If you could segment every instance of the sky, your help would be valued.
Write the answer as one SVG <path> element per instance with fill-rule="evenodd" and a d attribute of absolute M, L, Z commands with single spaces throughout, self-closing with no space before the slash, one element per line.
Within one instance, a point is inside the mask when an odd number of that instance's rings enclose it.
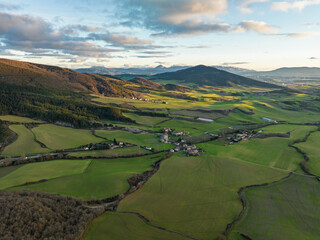
<path fill-rule="evenodd" d="M 170 66 L 175 65 L 220 65 L 259 70 L 269 70 L 282 67 L 295 67 L 299 66 L 320 67 L 320 0 L 76 0 L 16 0 L 4 1 L 0 0 L 0 58 L 5 58 L 72 68 L 84 68 L 93 66 L 116 67 L 140 67 L 145 66 L 154 67 L 158 65 Z"/>

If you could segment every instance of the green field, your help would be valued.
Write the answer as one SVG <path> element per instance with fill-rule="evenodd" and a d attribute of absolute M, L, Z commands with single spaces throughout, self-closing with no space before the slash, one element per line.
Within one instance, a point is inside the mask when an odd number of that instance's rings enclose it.
<path fill-rule="evenodd" d="M 146 133 L 135 134 L 131 132 L 118 130 L 113 131 L 103 130 L 97 130 L 95 133 L 99 136 L 112 140 L 115 138 L 116 140 L 133 144 L 140 146 L 149 146 L 155 149 L 160 151 L 169 149 L 173 147 L 173 145 L 169 144 L 164 144 L 160 142 L 160 137 L 154 134 Z"/>
<path fill-rule="evenodd" d="M 59 126 L 51 124 L 45 124 L 32 129 L 33 132 L 36 136 L 37 140 L 43 143 L 52 150 L 68 149 L 77 147 L 91 143 L 95 143 L 102 142 L 103 140 L 92 135 L 91 131 L 89 130 L 76 129 L 64 127 Z"/>
<path fill-rule="evenodd" d="M 161 122 L 166 120 L 170 118 L 160 117 L 143 116 L 131 113 L 126 113 L 125 116 L 132 119 L 133 120 L 135 120 L 137 124 L 149 126 L 151 127 L 156 125 Z"/>
<path fill-rule="evenodd" d="M 4 189 L 24 184 L 28 182 L 33 182 L 45 179 L 51 179 L 69 175 L 73 175 L 82 173 L 88 166 L 91 160 L 84 160 L 80 161 L 76 160 L 54 160 L 56 161 L 33 163 L 24 165 L 21 167 L 11 172 L 0 179 L 0 189 Z"/>
<path fill-rule="evenodd" d="M 5 121 L 13 122 L 18 123 L 40 123 L 43 121 L 34 120 L 29 118 L 17 116 L 11 115 L 2 115 L 4 116 L 0 116 L 0 120 Z"/>
<path fill-rule="evenodd" d="M 293 175 L 288 179 L 269 186 L 249 188 L 245 192 L 245 197 L 247 200 L 247 207 L 245 213 L 240 222 L 237 223 L 230 236 L 230 240 L 237 239 L 238 233 L 242 233 L 253 239 L 260 240 L 270 239 L 277 240 L 284 240 L 319 239 L 320 233 L 319 223 L 320 221 L 320 183 L 316 179 L 303 176 Z"/>
<path fill-rule="evenodd" d="M 18 136 L 17 140 L 5 148 L 3 152 L 2 151 L 2 155 L 20 155 L 24 154 L 41 153 L 48 152 L 51 150 L 44 148 L 42 148 L 39 143 L 35 142 L 34 136 L 32 132 L 23 125 L 10 125 L 10 129 L 15 132 Z"/>
<path fill-rule="evenodd" d="M 301 154 L 300 154 L 294 149 L 288 146 L 293 140 L 302 138 L 308 134 L 308 133 L 316 128 L 315 126 L 297 126 L 295 130 L 292 131 L 290 138 L 283 138 L 275 137 L 263 139 L 251 139 L 248 141 L 242 141 L 236 144 L 224 146 L 224 143 L 210 142 L 198 145 L 206 151 L 206 154 L 221 157 L 227 157 L 232 158 L 239 159 L 250 162 L 271 167 L 283 169 L 285 170 L 301 172 L 299 164 L 303 159 Z M 266 129 L 271 128 L 272 131 L 275 126 L 264 128 Z M 286 132 L 289 129 L 285 129 Z"/>
<path fill-rule="evenodd" d="M 0 168 L 0 178 L 1 178 L 16 170 L 22 166 L 20 165 L 15 165 L 17 166 L 12 166 Z"/>
<path fill-rule="evenodd" d="M 198 239 L 214 239 L 224 231 L 227 224 L 231 222 L 238 215 L 241 210 L 241 204 L 236 193 L 241 186 L 269 182 L 285 177 L 286 173 L 265 167 L 226 158 L 217 158 L 209 156 L 204 156 L 195 158 L 191 158 L 175 156 L 163 162 L 159 171 L 147 182 L 143 188 L 121 201 L 118 210 L 121 211 L 132 211 L 140 213 L 149 219 L 153 223 L 174 231 L 182 232 Z M 125 235 L 122 235 L 121 239 L 125 239 Z M 125 225 L 121 226 L 125 229 Z"/>
<path fill-rule="evenodd" d="M 69 154 L 70 156 L 81 157 L 86 157 L 90 156 L 95 157 L 117 157 L 130 156 L 135 154 L 139 155 L 147 153 L 150 153 L 150 151 L 144 149 L 138 146 L 133 146 L 135 147 L 115 148 L 117 149 L 107 150 L 87 151 L 77 152 Z"/>
<path fill-rule="evenodd" d="M 178 235 L 173 233 L 169 233 L 165 231 L 158 229 L 148 225 L 138 217 L 134 215 L 114 212 L 109 212 L 95 220 L 88 230 L 84 237 L 85 240 L 115 240 L 119 239 L 132 240 L 152 240 L 169 240 L 173 239 L 178 240 L 186 240 L 187 238 Z"/>
<path fill-rule="evenodd" d="M 43 183 L 35 184 L 21 187 L 15 189 L 26 189 L 59 194 L 80 198 L 87 200 L 108 198 L 124 192 L 129 189 L 129 185 L 127 179 L 135 173 L 141 173 L 151 168 L 151 165 L 162 157 L 162 153 L 157 155 L 136 158 L 124 159 L 92 160 L 85 172 L 75 175 L 56 178 Z"/>
<path fill-rule="evenodd" d="M 319 176 L 320 176 L 320 146 L 319 148 L 320 140 L 320 132 L 314 132 L 316 133 L 312 133 L 306 142 L 301 143 L 294 145 L 296 146 L 306 153 L 309 158 L 309 161 L 307 162 L 307 166 L 312 174 Z"/>

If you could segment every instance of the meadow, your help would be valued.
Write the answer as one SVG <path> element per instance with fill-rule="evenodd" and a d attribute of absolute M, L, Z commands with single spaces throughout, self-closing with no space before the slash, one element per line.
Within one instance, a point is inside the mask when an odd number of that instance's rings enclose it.
<path fill-rule="evenodd" d="M 308 134 L 308 133 L 317 128 L 314 126 L 296 126 L 294 130 L 292 130 L 290 138 L 286 138 L 274 137 L 262 139 L 252 139 L 235 144 L 225 146 L 224 143 L 214 142 L 210 142 L 197 145 L 206 151 L 206 154 L 219 157 L 228 157 L 270 167 L 293 171 L 302 172 L 299 165 L 303 158 L 295 149 L 287 146 L 295 140 L 302 138 Z M 263 128 L 264 129 L 272 128 L 270 131 L 275 130 L 274 126 Z M 285 129 L 286 132 L 289 129 Z"/>
<path fill-rule="evenodd" d="M 39 141 L 46 145 L 49 149 L 53 150 L 57 150 L 74 148 L 91 143 L 98 143 L 103 141 L 103 139 L 98 138 L 92 135 L 91 131 L 82 129 L 76 129 L 49 124 L 39 125 L 39 126 L 32 129 L 32 131 L 35 135 L 38 141 Z"/>
<path fill-rule="evenodd" d="M 320 154 L 320 150 L 319 146 L 320 142 L 320 132 L 318 131 L 316 132 L 311 134 L 309 138 L 308 138 L 306 142 L 295 144 L 295 146 L 299 148 L 304 152 L 306 153 L 309 158 L 309 160 L 306 164 L 312 174 L 319 176 L 320 176 L 320 160 L 319 158 Z"/>
<path fill-rule="evenodd" d="M 241 211 L 241 204 L 236 193 L 240 187 L 252 184 L 271 182 L 286 176 L 285 172 L 232 159 L 224 158 L 218 158 L 210 156 L 194 157 L 180 157 L 176 155 L 168 159 L 163 162 L 159 171 L 146 183 L 142 189 L 130 195 L 121 202 L 118 209 L 120 211 L 130 211 L 139 213 L 146 217 L 154 224 L 159 225 L 168 229 L 183 233 L 198 239 L 215 239 L 222 234 L 226 227 Z M 124 239 L 126 235 L 123 235 L 117 239 Z"/>
<path fill-rule="evenodd" d="M 111 140 L 115 139 L 119 142 L 120 141 L 137 145 L 138 146 L 149 146 L 153 148 L 158 151 L 167 150 L 173 147 L 173 145 L 169 144 L 165 144 L 160 142 L 160 136 L 158 136 L 154 134 L 148 133 L 144 133 L 136 134 L 131 132 L 119 130 L 110 131 L 106 130 L 96 130 L 95 133 L 99 136 Z"/>
<path fill-rule="evenodd" d="M 6 189 L 11 187 L 18 186 L 24 184 L 28 182 L 34 182 L 39 181 L 45 179 L 49 179 L 58 178 L 63 176 L 79 174 L 83 172 L 88 166 L 91 160 L 85 160 L 81 161 L 77 160 L 54 160 L 56 161 L 44 162 L 32 163 L 24 165 L 20 167 L 0 178 L 0 189 Z M 6 171 L 5 168 L 1 168 L 0 171 Z"/>
<path fill-rule="evenodd" d="M 101 199 L 111 197 L 129 190 L 129 186 L 127 179 L 134 174 L 141 173 L 147 170 L 151 169 L 152 164 L 160 159 L 164 155 L 162 154 L 137 158 L 121 159 L 109 159 L 105 160 L 101 159 L 97 160 L 98 159 L 91 160 L 90 164 L 85 171 L 79 174 L 70 176 L 65 176 L 49 180 L 49 181 L 41 183 L 29 185 L 12 189 L 12 190 L 25 189 L 45 192 L 50 193 L 56 193 L 68 196 L 90 200 Z M 80 160 L 84 162 L 89 160 Z"/>
<path fill-rule="evenodd" d="M 21 155 L 25 154 L 42 153 L 49 152 L 50 150 L 46 148 L 42 148 L 39 143 L 35 142 L 35 137 L 31 131 L 23 125 L 10 125 L 10 129 L 15 132 L 18 136 L 17 140 L 11 144 L 9 145 L 3 150 L 2 155 Z"/>
<path fill-rule="evenodd" d="M 17 123 L 42 123 L 42 121 L 36 120 L 32 120 L 34 119 L 19 116 L 11 115 L 2 115 L 1 117 L 0 115 L 0 120 L 5 121 Z"/>
<path fill-rule="evenodd" d="M 131 147 L 119 148 L 108 150 L 104 150 L 88 151 L 76 152 L 68 154 L 71 156 L 78 157 L 86 157 L 90 156 L 95 157 L 118 157 L 131 156 L 135 154 L 139 155 L 143 154 L 150 153 L 150 151 L 144 149 L 138 146 L 135 146 Z"/>
<path fill-rule="evenodd" d="M 237 239 L 240 232 L 253 239 L 261 240 L 270 239 L 278 240 L 289 239 L 293 240 L 308 239 L 318 239 L 320 235 L 320 230 L 319 226 L 320 218 L 320 210 L 319 206 L 320 192 L 320 183 L 314 178 L 294 174 L 284 181 L 267 186 L 250 188 L 245 190 L 244 194 L 246 199 L 247 206 L 244 214 L 240 221 L 235 226 L 230 235 L 230 240 Z"/>
<path fill-rule="evenodd" d="M 166 240 L 172 239 L 179 240 L 184 240 L 189 239 L 176 234 L 167 232 L 148 225 L 141 219 L 137 216 L 132 214 L 113 212 L 108 212 L 103 215 L 95 220 L 90 226 L 84 237 L 85 240 L 114 240 L 118 239 L 135 240 L 139 239 Z"/>

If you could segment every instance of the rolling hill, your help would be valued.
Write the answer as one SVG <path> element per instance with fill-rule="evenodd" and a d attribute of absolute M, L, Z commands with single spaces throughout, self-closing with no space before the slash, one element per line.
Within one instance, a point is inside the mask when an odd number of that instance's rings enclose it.
<path fill-rule="evenodd" d="M 31 63 L 4 59 L 0 59 L 0 82 L 5 83 L 13 84 L 21 86 L 28 86 L 48 88 L 52 88 L 62 90 L 68 90 L 86 92 L 90 92 L 107 96 L 134 96 L 138 94 L 123 87 L 126 82 L 110 76 L 103 76 L 91 74 L 82 74 L 69 69 L 52 66 Z"/>
<path fill-rule="evenodd" d="M 274 88 L 280 88 L 279 86 L 258 81 L 227 72 L 213 67 L 204 66 L 203 64 L 198 66 L 174 72 L 159 74 L 154 76 L 149 79 L 154 80 L 163 80 L 168 81 L 172 80 L 179 81 L 180 84 L 205 85 L 217 87 L 225 87 L 238 86 L 251 87 Z"/>

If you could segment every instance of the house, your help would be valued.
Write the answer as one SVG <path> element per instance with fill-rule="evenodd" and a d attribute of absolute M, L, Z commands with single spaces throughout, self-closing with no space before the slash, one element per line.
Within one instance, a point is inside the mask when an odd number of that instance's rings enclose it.
<path fill-rule="evenodd" d="M 160 136 L 160 141 L 164 143 L 168 143 L 169 139 L 169 138 L 168 134 L 164 134 Z"/>
<path fill-rule="evenodd" d="M 148 146 L 144 146 L 143 148 L 150 151 L 152 150 L 152 148 Z"/>
<path fill-rule="evenodd" d="M 170 152 L 173 153 L 176 151 L 174 149 L 170 149 Z"/>

